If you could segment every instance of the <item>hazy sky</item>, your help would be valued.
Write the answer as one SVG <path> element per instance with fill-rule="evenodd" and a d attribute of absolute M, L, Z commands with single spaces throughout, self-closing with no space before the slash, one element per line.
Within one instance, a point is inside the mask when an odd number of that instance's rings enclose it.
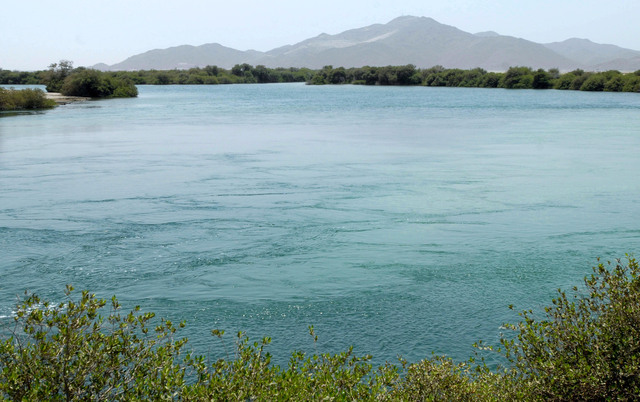
<path fill-rule="evenodd" d="M 403 0 L 391 1 L 369 0 L 328 0 L 308 2 L 297 0 L 261 1 L 151 0 L 5 0 L 0 10 L 0 69 L 38 70 L 62 59 L 72 60 L 75 66 L 88 66 L 101 62 L 112 64 L 148 50 L 185 44 L 196 45 L 215 42 L 241 50 L 254 49 L 264 51 L 287 44 L 292 44 L 324 32 L 331 34 L 376 23 L 385 23 L 401 15 L 425 16 L 472 33 L 489 30 L 542 43 L 561 41 L 572 37 L 587 38 L 599 43 L 609 43 L 640 51 L 640 0 L 634 0 Z"/>

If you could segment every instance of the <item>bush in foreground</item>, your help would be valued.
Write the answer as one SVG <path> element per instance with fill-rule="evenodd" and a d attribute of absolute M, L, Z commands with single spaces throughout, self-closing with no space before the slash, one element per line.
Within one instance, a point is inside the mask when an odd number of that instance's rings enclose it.
<path fill-rule="evenodd" d="M 509 327 L 517 332 L 516 339 L 503 340 L 506 356 L 512 364 L 518 381 L 537 399 L 582 400 L 636 400 L 640 394 L 640 270 L 635 259 L 629 259 L 627 264 L 599 264 L 590 277 L 585 278 L 586 296 L 574 287 L 572 296 L 560 290 L 559 296 L 553 300 L 553 305 L 546 308 L 543 319 L 538 319 L 531 309 L 520 314 L 525 320 Z"/>
<path fill-rule="evenodd" d="M 51 108 L 57 105 L 55 102 L 46 98 L 44 91 L 37 89 L 22 89 L 24 90 L 6 89 L 0 88 L 0 111 L 17 110 L 31 110 Z"/>
<path fill-rule="evenodd" d="M 205 357 L 183 352 L 187 339 L 175 339 L 176 326 L 165 320 L 152 326 L 153 313 L 141 313 L 139 307 L 123 316 L 115 296 L 111 301 L 109 313 L 104 317 L 99 313 L 108 303 L 85 291 L 76 301 L 72 296 L 72 288 L 68 286 L 66 303 L 52 305 L 31 294 L 18 306 L 14 319 L 16 327 L 0 343 L 0 396 L 13 399 L 120 400 L 143 399 L 226 400 L 499 400 L 577 400 L 636 399 L 640 391 L 640 271 L 637 261 L 629 257 L 627 263 L 599 264 L 585 281 L 585 290 L 575 288 L 572 297 L 561 291 L 539 320 L 532 311 L 522 312 L 523 321 L 509 327 L 515 331 L 515 337 L 503 339 L 501 348 L 495 348 L 510 364 L 491 370 L 482 359 L 459 363 L 438 355 L 413 364 L 402 360 L 397 365 L 388 363 L 374 370 L 368 356 L 356 357 L 351 349 L 339 354 L 308 355 L 293 351 L 288 368 L 270 365 L 270 355 L 265 351 L 271 339 L 251 343 L 243 333 L 236 335 L 234 356 L 207 365 Z M 223 331 L 215 330 L 211 333 L 224 342 Z M 311 326 L 310 335 L 317 339 Z"/>

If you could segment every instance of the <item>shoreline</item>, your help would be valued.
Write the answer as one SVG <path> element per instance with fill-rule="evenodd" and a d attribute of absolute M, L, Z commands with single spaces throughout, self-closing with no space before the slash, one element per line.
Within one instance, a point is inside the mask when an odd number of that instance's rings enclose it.
<path fill-rule="evenodd" d="M 71 103 L 87 101 L 92 99 L 89 97 L 66 96 L 60 93 L 50 92 L 45 93 L 46 98 L 55 101 L 59 105 L 65 105 Z"/>

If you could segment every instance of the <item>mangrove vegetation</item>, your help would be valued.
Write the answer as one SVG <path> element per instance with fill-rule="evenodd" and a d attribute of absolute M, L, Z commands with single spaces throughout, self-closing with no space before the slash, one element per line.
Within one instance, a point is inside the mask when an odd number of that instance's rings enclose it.
<path fill-rule="evenodd" d="M 454 400 L 468 401 L 485 400 L 636 400 L 640 392 L 640 269 L 635 259 L 597 264 L 581 286 L 568 293 L 560 290 L 551 305 L 541 310 L 528 310 L 521 313 L 522 321 L 505 327 L 512 333 L 504 335 L 500 344 L 490 347 L 479 343 L 477 355 L 464 362 L 455 362 L 444 356 L 435 356 L 413 363 L 402 360 L 373 368 L 370 355 L 356 356 L 351 348 L 336 354 L 310 354 L 294 350 L 287 367 L 273 366 L 268 349 L 270 338 L 251 343 L 244 333 L 238 333 L 230 343 L 234 345 L 227 357 L 215 361 L 187 350 L 187 338 L 180 338 L 177 331 L 186 324 L 154 319 L 154 314 L 137 307 L 125 314 L 115 296 L 108 302 L 86 291 L 77 294 L 68 285 L 65 300 L 56 304 L 40 299 L 36 294 L 26 294 L 10 318 L 4 319 L 0 340 L 0 397 L 15 400 L 302 400 L 369 400 L 373 401 Z M 224 331 L 211 330 L 213 346 L 226 350 Z M 484 362 L 489 353 L 498 355 L 505 364 L 494 368 Z M 310 345 L 318 339 L 313 327 L 309 327 Z"/>
<path fill-rule="evenodd" d="M 91 71 L 98 74 L 106 80 L 125 80 L 136 85 L 207 85 L 253 83 L 275 83 L 308 82 L 316 71 L 305 68 L 268 68 L 262 65 L 254 66 L 247 64 L 238 64 L 229 70 L 214 66 L 207 66 L 203 68 L 193 68 L 186 70 L 153 70 L 102 72 L 82 67 L 74 68 L 71 61 L 62 60 L 49 66 L 48 70 L 32 72 L 23 72 L 4 70 L 0 69 L 0 85 L 40 84 L 46 85 L 49 92 L 61 92 L 66 77 L 85 71 Z"/>
<path fill-rule="evenodd" d="M 348 68 L 327 66 L 319 70 L 303 68 L 268 68 L 262 65 L 237 64 L 229 70 L 215 66 L 177 70 L 151 70 L 104 72 L 80 67 L 74 69 L 68 60 L 52 65 L 48 70 L 32 72 L 9 71 L 0 69 L 0 85 L 45 84 L 48 91 L 94 97 L 115 96 L 132 96 L 134 85 L 200 85 L 304 82 L 315 85 L 337 84 L 413 86 L 498 88 L 515 89 L 547 89 L 618 92 L 640 92 L 640 70 L 630 73 L 624 73 L 614 70 L 599 72 L 587 72 L 580 69 L 562 73 L 557 69 L 542 70 L 525 67 L 512 67 L 504 72 L 489 72 L 480 68 L 467 70 L 446 68 L 439 66 L 423 69 L 411 65 L 397 66 Z"/>
<path fill-rule="evenodd" d="M 47 92 L 59 92 L 63 95 L 68 96 L 88 97 L 95 98 L 128 97 L 137 97 L 138 91 L 133 81 L 127 77 L 113 76 L 97 70 L 80 67 L 74 69 L 70 61 L 63 60 L 58 63 L 51 64 L 48 70 L 43 72 L 39 75 L 40 79 L 40 83 L 46 85 Z"/>
<path fill-rule="evenodd" d="M 594 91 L 625 92 L 640 92 L 640 71 L 625 74 L 614 70 L 603 72 L 586 72 L 582 70 L 576 70 L 562 74 L 558 69 L 534 70 L 528 67 L 511 67 L 505 73 L 493 72 L 488 72 L 480 68 L 468 70 L 458 69 L 447 69 L 441 66 L 437 66 L 426 69 L 419 69 L 412 65 L 398 66 L 349 68 L 326 66 L 314 74 L 309 83 L 314 85 L 335 84 L 390 85 L 406 86 L 415 85 L 438 87 L 465 87 L 519 89 L 548 89 Z"/>
<path fill-rule="evenodd" d="M 56 102 L 46 98 L 45 92 L 40 89 L 25 89 L 21 90 L 0 88 L 0 111 L 11 111 L 30 110 L 47 109 L 56 106 Z"/>

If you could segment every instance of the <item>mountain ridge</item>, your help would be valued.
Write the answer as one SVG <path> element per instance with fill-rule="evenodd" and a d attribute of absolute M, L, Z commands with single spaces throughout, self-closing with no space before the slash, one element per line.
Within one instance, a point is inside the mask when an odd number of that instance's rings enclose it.
<path fill-rule="evenodd" d="M 101 63 L 92 67 L 103 70 L 185 69 L 213 65 L 228 69 L 237 64 L 245 63 L 270 67 L 303 67 L 318 69 L 326 65 L 349 67 L 396 65 L 412 64 L 420 68 L 426 68 L 438 65 L 448 68 L 462 68 L 467 69 L 479 67 L 491 71 L 503 71 L 513 66 L 526 66 L 534 68 L 556 68 L 567 71 L 579 68 L 592 70 L 613 69 L 632 71 L 640 69 L 640 51 L 622 48 L 614 45 L 598 44 L 586 39 L 571 38 L 561 42 L 542 44 L 490 31 L 473 34 L 439 22 L 429 17 L 400 16 L 385 24 L 374 24 L 360 28 L 355 28 L 333 35 L 324 33 L 291 45 L 280 46 L 265 52 L 253 50 L 241 51 L 214 42 L 198 46 L 184 45 L 161 49 L 155 49 L 132 56 L 121 62 L 110 66 Z"/>

